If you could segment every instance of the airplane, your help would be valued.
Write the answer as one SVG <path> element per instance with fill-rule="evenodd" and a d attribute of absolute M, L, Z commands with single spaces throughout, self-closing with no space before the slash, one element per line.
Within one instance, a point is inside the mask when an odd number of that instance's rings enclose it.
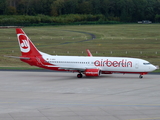
<path fill-rule="evenodd" d="M 143 78 L 143 75 L 145 75 L 149 72 L 153 71 L 157 69 L 158 68 L 147 61 L 142 59 L 125 57 L 98 57 L 92 56 L 91 52 L 87 49 L 87 52 L 88 56 L 59 56 L 55 55 L 55 56 L 39 51 L 32 42 L 26 34 L 21 28 L 16 28 L 16 31 L 19 45 L 22 56 L 18 57 L 14 56 L 7 56 L 9 57 L 18 58 L 22 61 L 32 66 L 35 66 L 46 69 L 60 71 L 64 71 L 77 72 L 77 78 L 82 78 L 83 76 L 84 75 L 88 77 L 97 77 L 103 74 L 121 73 L 125 74 L 126 73 L 130 73 L 139 74 L 139 78 Z"/>

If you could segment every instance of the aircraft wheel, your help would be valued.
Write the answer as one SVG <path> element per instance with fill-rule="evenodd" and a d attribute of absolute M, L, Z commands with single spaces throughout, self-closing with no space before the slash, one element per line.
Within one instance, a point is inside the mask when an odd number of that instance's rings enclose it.
<path fill-rule="evenodd" d="M 141 75 L 138 77 L 141 79 L 144 77 Z"/>
<path fill-rule="evenodd" d="M 82 78 L 83 75 L 81 74 L 77 74 L 77 78 Z"/>

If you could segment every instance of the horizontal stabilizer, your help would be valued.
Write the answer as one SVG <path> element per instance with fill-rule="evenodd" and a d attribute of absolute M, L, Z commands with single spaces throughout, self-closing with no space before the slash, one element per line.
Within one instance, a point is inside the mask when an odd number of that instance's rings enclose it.
<path fill-rule="evenodd" d="M 31 58 L 27 57 L 23 57 L 13 56 L 3 56 L 6 57 L 15 58 L 20 59 L 29 60 Z"/>

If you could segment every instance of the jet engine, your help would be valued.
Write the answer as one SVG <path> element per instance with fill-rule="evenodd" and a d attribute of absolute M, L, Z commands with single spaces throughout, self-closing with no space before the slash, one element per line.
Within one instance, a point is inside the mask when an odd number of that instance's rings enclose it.
<path fill-rule="evenodd" d="M 98 69 L 86 69 L 84 72 L 85 75 L 88 76 L 96 77 L 100 76 L 101 71 Z"/>

